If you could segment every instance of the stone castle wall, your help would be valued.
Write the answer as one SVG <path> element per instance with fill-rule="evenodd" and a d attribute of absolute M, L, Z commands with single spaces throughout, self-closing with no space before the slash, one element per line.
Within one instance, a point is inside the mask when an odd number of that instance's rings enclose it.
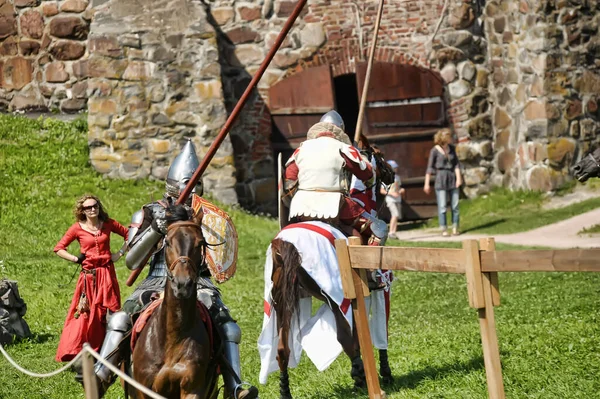
<path fill-rule="evenodd" d="M 0 105 L 7 109 L 48 108 L 71 112 L 87 108 L 89 113 L 91 160 L 96 169 L 112 177 L 135 178 L 150 176 L 161 179 L 184 139 L 192 139 L 203 155 L 252 78 L 297 2 L 284 0 L 181 0 L 136 2 L 129 0 L 68 0 L 64 1 L 0 0 Z M 598 110 L 597 23 L 600 14 L 597 1 L 565 0 L 451 0 L 437 32 L 445 1 L 390 0 L 386 2 L 375 60 L 413 64 L 439 72 L 445 83 L 448 120 L 459 140 L 457 150 L 465 169 L 465 193 L 470 196 L 486 192 L 493 185 L 546 190 L 555 189 L 567 179 L 567 167 L 598 141 Z M 274 211 L 275 184 L 268 88 L 275 83 L 306 68 L 329 63 L 335 76 L 355 72 L 356 63 L 366 60 L 377 9 L 377 1 L 356 3 L 340 0 L 309 1 L 204 177 L 207 189 L 226 202 L 237 203 L 258 210 Z"/>
<path fill-rule="evenodd" d="M 85 110 L 87 95 L 87 77 L 81 70 L 80 61 L 86 57 L 88 36 L 93 9 L 87 0 L 47 1 L 33 0 L 0 0 L 0 110 L 58 110 L 69 113 Z"/>

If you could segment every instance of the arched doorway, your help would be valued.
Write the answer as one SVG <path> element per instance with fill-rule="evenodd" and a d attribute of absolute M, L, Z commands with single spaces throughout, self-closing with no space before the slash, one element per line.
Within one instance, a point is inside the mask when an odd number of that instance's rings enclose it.
<path fill-rule="evenodd" d="M 442 80 L 435 72 L 409 65 L 378 62 L 373 65 L 362 132 L 368 139 L 385 153 L 386 158 L 396 160 L 400 166 L 399 171 L 407 196 L 403 209 L 403 220 L 413 220 L 431 217 L 437 214 L 434 194 L 426 195 L 422 190 L 429 152 L 433 144 L 433 136 L 439 128 L 446 125 Z M 356 127 L 360 99 L 366 71 L 366 63 L 358 63 L 355 74 L 346 74 L 334 78 L 328 65 L 307 69 L 284 80 L 271 87 L 269 95 L 273 126 L 272 144 L 275 153 L 282 152 L 285 161 L 305 138 L 307 130 L 328 110 L 337 109 L 344 119 L 347 131 L 352 137 Z"/>

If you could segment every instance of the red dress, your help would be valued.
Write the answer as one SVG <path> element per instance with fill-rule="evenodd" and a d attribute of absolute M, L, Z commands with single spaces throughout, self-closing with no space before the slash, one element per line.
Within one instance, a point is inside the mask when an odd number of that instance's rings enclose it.
<path fill-rule="evenodd" d="M 103 225 L 100 231 L 94 234 L 84 230 L 79 223 L 73 224 L 54 248 L 54 252 L 65 249 L 75 240 L 79 241 L 81 253 L 86 254 L 73 297 L 64 325 L 55 360 L 60 361 L 68 361 L 72 359 L 81 351 L 84 342 L 88 342 L 93 349 L 98 351 L 102 345 L 105 334 L 107 308 L 116 313 L 121 307 L 120 292 L 113 262 L 111 261 L 110 242 L 110 233 L 114 232 L 127 239 L 127 229 L 115 220 L 108 219 Z M 90 308 L 89 312 L 82 312 L 77 319 L 75 313 L 82 292 L 85 292 Z"/>

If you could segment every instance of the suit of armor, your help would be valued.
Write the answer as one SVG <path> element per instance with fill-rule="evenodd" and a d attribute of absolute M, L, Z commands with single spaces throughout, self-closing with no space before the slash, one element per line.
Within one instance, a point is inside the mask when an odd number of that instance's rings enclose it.
<path fill-rule="evenodd" d="M 150 261 L 150 269 L 147 277 L 124 303 L 122 310 L 114 314 L 108 322 L 106 336 L 100 354 L 114 365 L 118 365 L 121 361 L 118 349 L 119 344 L 132 327 L 131 316 L 143 308 L 142 298 L 146 293 L 163 292 L 167 278 L 167 266 L 163 247 L 155 248 L 166 232 L 165 211 L 168 206 L 175 203 L 178 195 L 190 179 L 198 165 L 198 161 L 193 144 L 189 141 L 170 167 L 167 179 L 167 192 L 162 200 L 144 205 L 142 209 L 133 215 L 129 231 L 128 252 L 125 263 L 132 271 L 142 266 L 150 252 L 154 251 Z M 258 390 L 252 386 L 247 389 L 242 388 L 239 348 L 241 337 L 241 330 L 222 301 L 218 290 L 210 279 L 210 272 L 206 267 L 200 273 L 197 283 L 197 297 L 208 309 L 214 325 L 219 332 L 224 344 L 224 356 L 231 367 L 221 367 L 227 393 L 229 397 L 250 399 L 258 397 Z M 106 366 L 98 362 L 95 366 L 95 372 L 103 387 L 102 394 L 113 380 L 112 374 Z M 197 187 L 193 190 L 201 193 L 201 188 Z"/>

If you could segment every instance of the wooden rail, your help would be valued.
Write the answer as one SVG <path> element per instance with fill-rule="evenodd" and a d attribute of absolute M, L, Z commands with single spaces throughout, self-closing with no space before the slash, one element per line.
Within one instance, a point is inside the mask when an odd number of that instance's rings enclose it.
<path fill-rule="evenodd" d="M 477 308 L 489 399 L 504 399 L 505 396 L 494 312 L 494 307 L 500 305 L 500 295 L 498 277 L 498 272 L 600 272 L 600 249 L 532 250 L 504 251 L 496 252 L 494 239 L 464 240 L 462 249 L 410 248 L 390 247 L 370 247 L 358 245 L 360 241 L 349 238 L 349 246 L 343 238 L 335 241 L 344 292 L 347 298 L 353 299 L 353 308 L 367 379 L 369 395 L 370 399 L 378 399 L 386 396 L 380 389 L 371 343 L 371 339 L 364 300 L 366 283 L 366 269 L 381 269 L 405 271 L 466 274 L 469 305 L 476 310 Z"/>

